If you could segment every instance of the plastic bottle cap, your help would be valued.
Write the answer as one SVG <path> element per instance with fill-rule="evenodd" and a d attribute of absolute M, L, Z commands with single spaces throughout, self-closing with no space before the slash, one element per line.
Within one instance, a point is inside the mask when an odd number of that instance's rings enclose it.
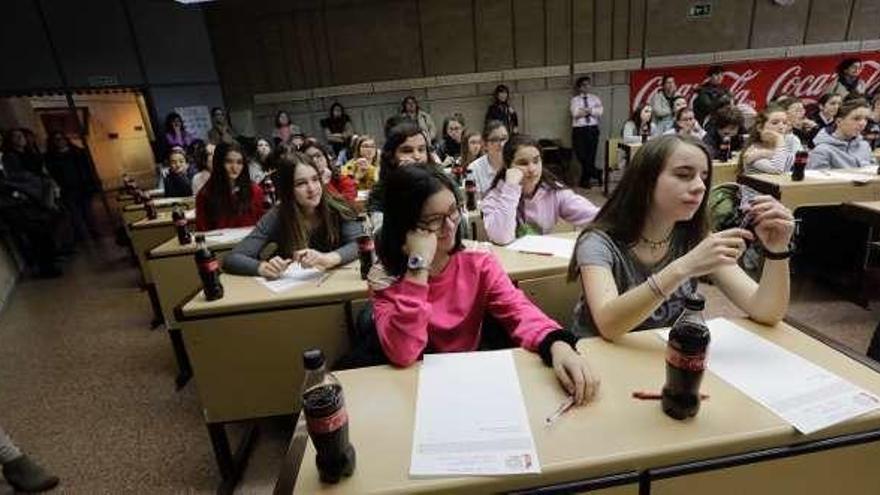
<path fill-rule="evenodd" d="M 195 237 L 196 242 L 205 242 L 205 238 L 204 234 L 197 234 Z"/>
<path fill-rule="evenodd" d="M 689 310 L 700 311 L 704 310 L 705 306 L 705 300 L 703 296 L 698 293 L 694 293 L 689 295 L 688 295 L 685 301 L 685 308 Z"/>
<path fill-rule="evenodd" d="M 304 366 L 306 370 L 314 370 L 319 368 L 323 366 L 325 362 L 323 353 L 320 349 L 308 349 L 303 354 L 303 358 Z"/>

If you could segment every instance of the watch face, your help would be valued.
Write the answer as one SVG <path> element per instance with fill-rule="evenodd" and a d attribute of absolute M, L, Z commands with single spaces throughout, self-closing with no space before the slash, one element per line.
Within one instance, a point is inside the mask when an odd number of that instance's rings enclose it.
<path fill-rule="evenodd" d="M 411 255 L 408 259 L 408 264 L 407 262 L 408 269 L 413 270 L 418 270 L 426 268 L 426 263 L 423 257 L 416 255 Z"/>

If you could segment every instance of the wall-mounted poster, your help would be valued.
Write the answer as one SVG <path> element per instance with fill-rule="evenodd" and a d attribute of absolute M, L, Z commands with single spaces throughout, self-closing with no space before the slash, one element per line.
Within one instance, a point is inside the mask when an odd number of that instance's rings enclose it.
<path fill-rule="evenodd" d="M 190 134 L 199 139 L 206 140 L 206 136 L 211 127 L 210 109 L 206 106 L 189 106 L 187 107 L 175 107 L 174 111 L 180 115 L 184 123 L 185 128 Z"/>

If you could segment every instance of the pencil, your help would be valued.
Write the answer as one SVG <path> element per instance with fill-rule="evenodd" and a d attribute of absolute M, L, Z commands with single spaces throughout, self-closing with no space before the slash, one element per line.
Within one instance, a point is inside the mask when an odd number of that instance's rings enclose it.
<path fill-rule="evenodd" d="M 632 398 L 642 400 L 662 400 L 662 394 L 657 392 L 641 391 L 632 391 Z M 710 396 L 707 394 L 700 393 L 700 400 L 707 400 Z"/>
<path fill-rule="evenodd" d="M 553 256 L 553 254 L 548 252 L 529 251 L 525 250 L 517 250 L 517 252 L 525 254 L 539 255 L 542 256 Z"/>

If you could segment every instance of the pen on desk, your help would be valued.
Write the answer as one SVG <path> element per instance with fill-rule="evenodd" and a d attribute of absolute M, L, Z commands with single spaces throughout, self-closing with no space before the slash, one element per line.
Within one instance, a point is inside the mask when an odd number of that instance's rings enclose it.
<path fill-rule="evenodd" d="M 632 391 L 632 398 L 642 400 L 662 400 L 662 394 L 657 392 L 641 391 Z M 700 393 L 700 400 L 706 400 L 711 397 L 707 394 Z"/>
<path fill-rule="evenodd" d="M 321 285 L 332 276 L 334 272 L 333 271 L 329 271 L 325 273 L 316 281 L 316 286 L 320 286 Z"/>
<path fill-rule="evenodd" d="M 553 256 L 553 254 L 548 252 L 531 251 L 525 250 L 517 250 L 517 252 L 525 254 L 539 255 L 542 256 Z"/>
<path fill-rule="evenodd" d="M 545 419 L 545 426 L 549 427 L 563 414 L 570 409 L 574 405 L 575 401 L 573 396 L 569 396 L 566 400 L 561 403 L 554 413 L 553 413 Z"/>

